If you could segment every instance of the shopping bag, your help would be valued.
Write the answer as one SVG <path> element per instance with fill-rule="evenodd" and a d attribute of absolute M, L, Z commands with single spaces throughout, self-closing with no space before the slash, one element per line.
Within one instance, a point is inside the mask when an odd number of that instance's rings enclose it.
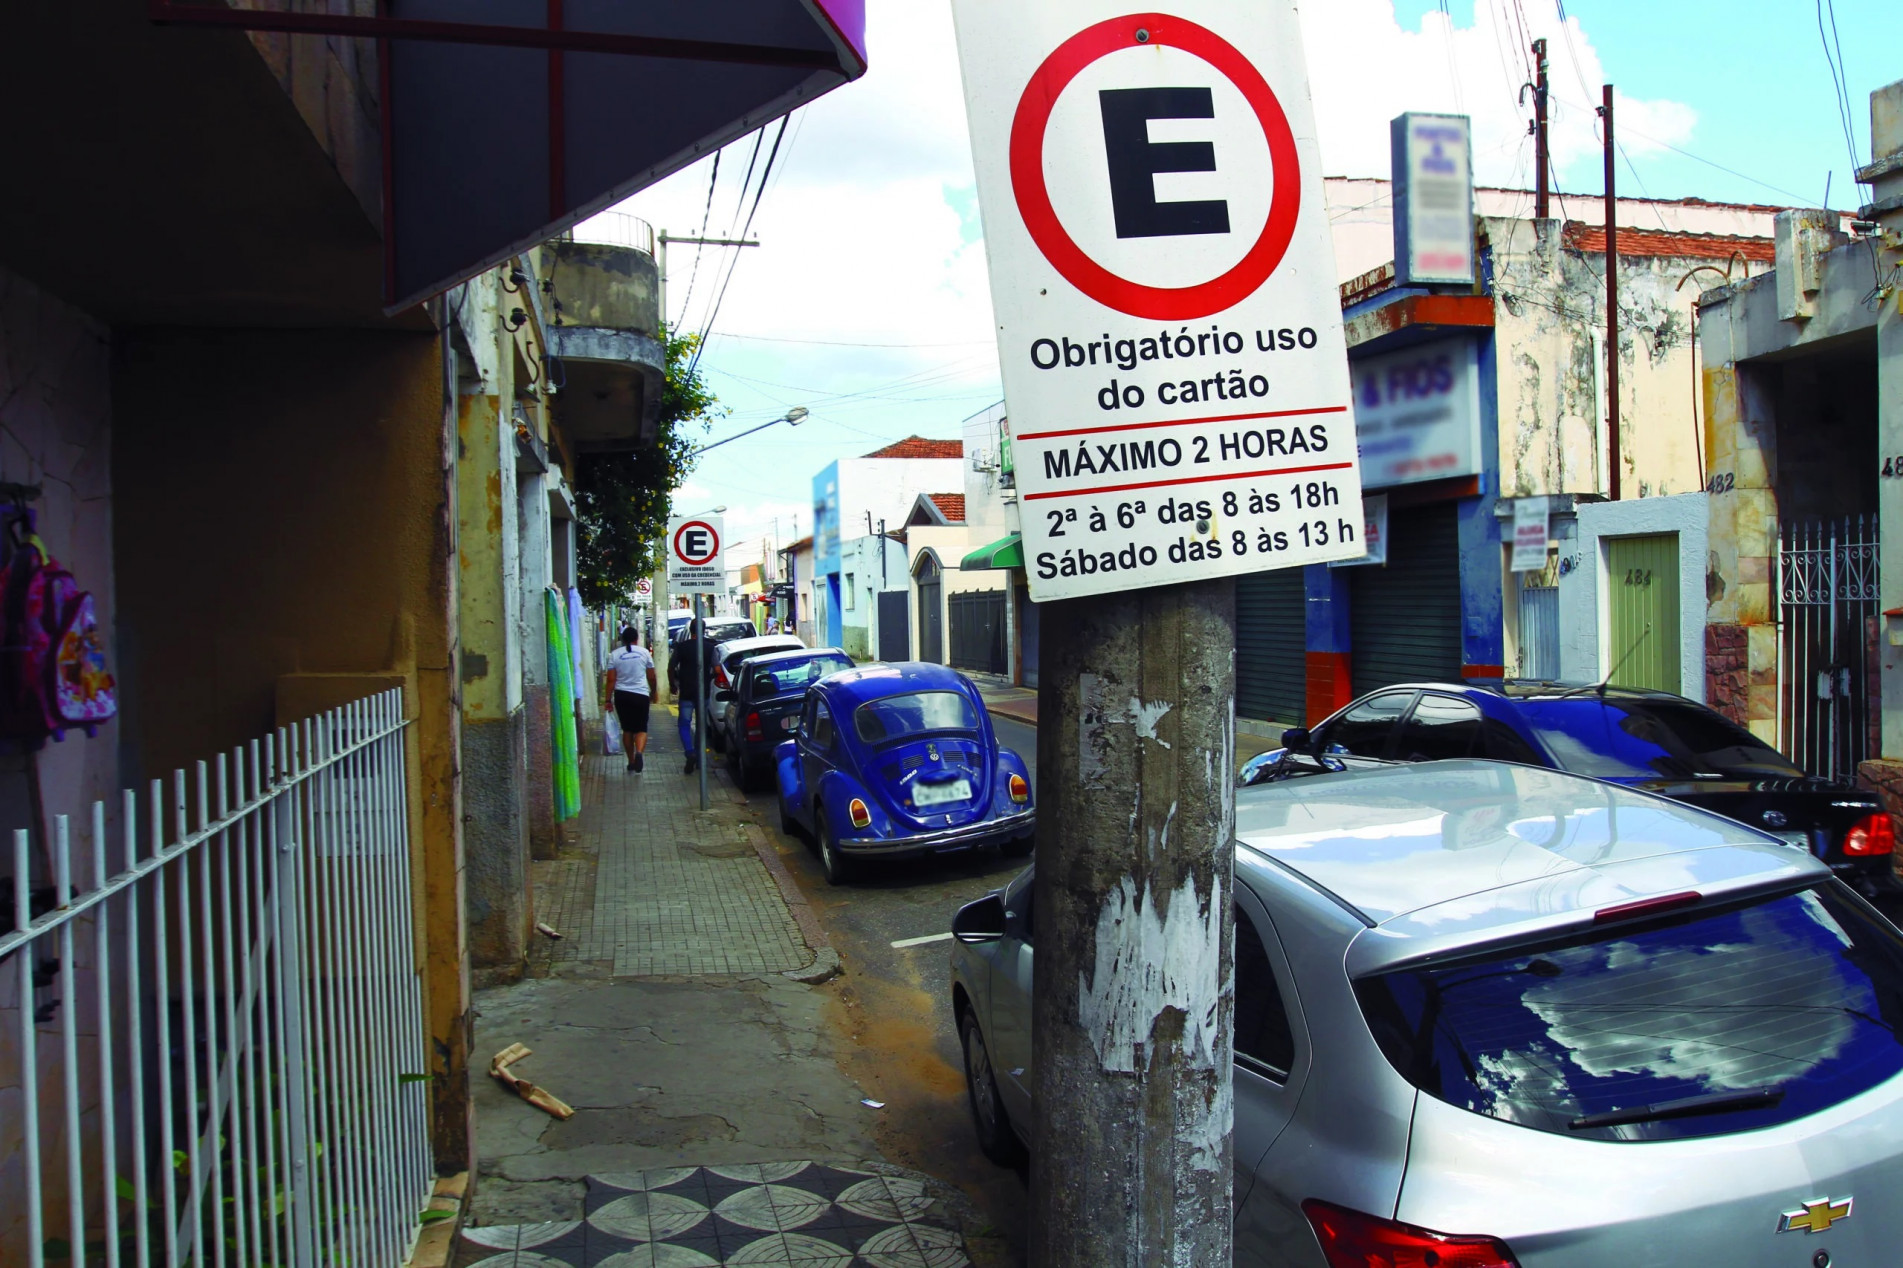
<path fill-rule="evenodd" d="M 611 710 L 604 715 L 604 751 L 606 755 L 614 756 L 623 754 L 623 745 L 622 734 L 618 716 Z"/>

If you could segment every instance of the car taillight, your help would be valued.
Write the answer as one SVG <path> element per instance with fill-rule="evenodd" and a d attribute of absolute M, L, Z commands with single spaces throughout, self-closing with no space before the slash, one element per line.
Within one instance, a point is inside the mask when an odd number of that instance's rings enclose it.
<path fill-rule="evenodd" d="M 1301 1206 L 1319 1242 L 1330 1268 L 1518 1268 L 1517 1262 L 1504 1244 L 1492 1237 L 1447 1235 L 1308 1199 Z"/>
<path fill-rule="evenodd" d="M 715 685 L 719 688 L 726 689 L 730 684 L 730 680 L 724 666 L 716 666 L 715 681 Z"/>
<path fill-rule="evenodd" d="M 1029 788 L 1027 782 L 1021 775 L 1011 774 L 1008 780 L 1008 791 L 1013 802 L 1022 804 L 1028 800 L 1029 794 Z"/>
<path fill-rule="evenodd" d="M 1845 835 L 1843 849 L 1846 855 L 1858 857 L 1892 855 L 1895 851 L 1895 830 L 1893 818 L 1888 812 L 1879 812 L 1868 816 L 1854 824 Z"/>
<path fill-rule="evenodd" d="M 758 712 L 751 712 L 746 716 L 744 724 L 747 738 L 756 740 L 763 738 L 760 716 Z"/>
<path fill-rule="evenodd" d="M 869 809 L 863 800 L 855 798 L 849 802 L 848 811 L 850 820 L 854 828 L 862 829 L 868 826 L 871 820 Z"/>

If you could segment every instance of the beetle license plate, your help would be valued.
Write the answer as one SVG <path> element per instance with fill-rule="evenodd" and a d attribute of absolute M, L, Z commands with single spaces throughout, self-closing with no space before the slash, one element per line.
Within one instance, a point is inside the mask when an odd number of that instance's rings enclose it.
<path fill-rule="evenodd" d="M 972 794 L 972 788 L 969 780 L 959 779 L 951 782 L 934 784 L 920 783 L 914 786 L 913 802 L 920 807 L 969 800 Z"/>

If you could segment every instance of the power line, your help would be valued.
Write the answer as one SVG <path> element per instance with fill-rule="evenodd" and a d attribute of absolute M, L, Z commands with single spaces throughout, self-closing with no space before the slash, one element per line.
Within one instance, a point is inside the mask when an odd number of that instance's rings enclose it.
<path fill-rule="evenodd" d="M 745 223 L 738 236 L 744 241 L 750 229 L 763 197 L 784 137 L 790 116 L 782 115 L 779 126 L 751 206 L 748 211 Z M 690 379 L 705 349 L 707 336 L 711 331 L 738 262 L 737 254 L 731 263 L 703 328 L 701 340 L 690 363 L 688 373 Z"/>
<path fill-rule="evenodd" d="M 712 203 L 719 174 L 721 157 L 724 151 L 724 146 L 715 152 L 702 222 L 697 236 L 704 239 L 707 235 Z M 689 285 L 681 309 L 684 319 L 689 309 L 704 246 L 697 242 Z M 664 321 L 667 314 L 662 314 Z"/>
<path fill-rule="evenodd" d="M 782 343 L 802 345 L 889 349 L 919 349 L 979 346 L 993 344 L 993 339 L 959 341 L 940 343 L 900 343 L 810 339 L 744 334 L 726 331 L 711 337 L 750 341 Z"/>

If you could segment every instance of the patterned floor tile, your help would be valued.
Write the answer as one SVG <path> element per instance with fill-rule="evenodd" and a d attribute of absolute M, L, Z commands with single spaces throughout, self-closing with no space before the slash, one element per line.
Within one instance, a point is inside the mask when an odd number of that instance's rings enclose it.
<path fill-rule="evenodd" d="M 589 1177 L 584 1221 L 465 1229 L 465 1265 L 478 1268 L 715 1268 L 784 1265 L 788 1268 L 965 1268 L 969 1263 L 959 1234 L 947 1226 L 919 1178 L 815 1163 L 788 1162 L 612 1173 Z"/>

